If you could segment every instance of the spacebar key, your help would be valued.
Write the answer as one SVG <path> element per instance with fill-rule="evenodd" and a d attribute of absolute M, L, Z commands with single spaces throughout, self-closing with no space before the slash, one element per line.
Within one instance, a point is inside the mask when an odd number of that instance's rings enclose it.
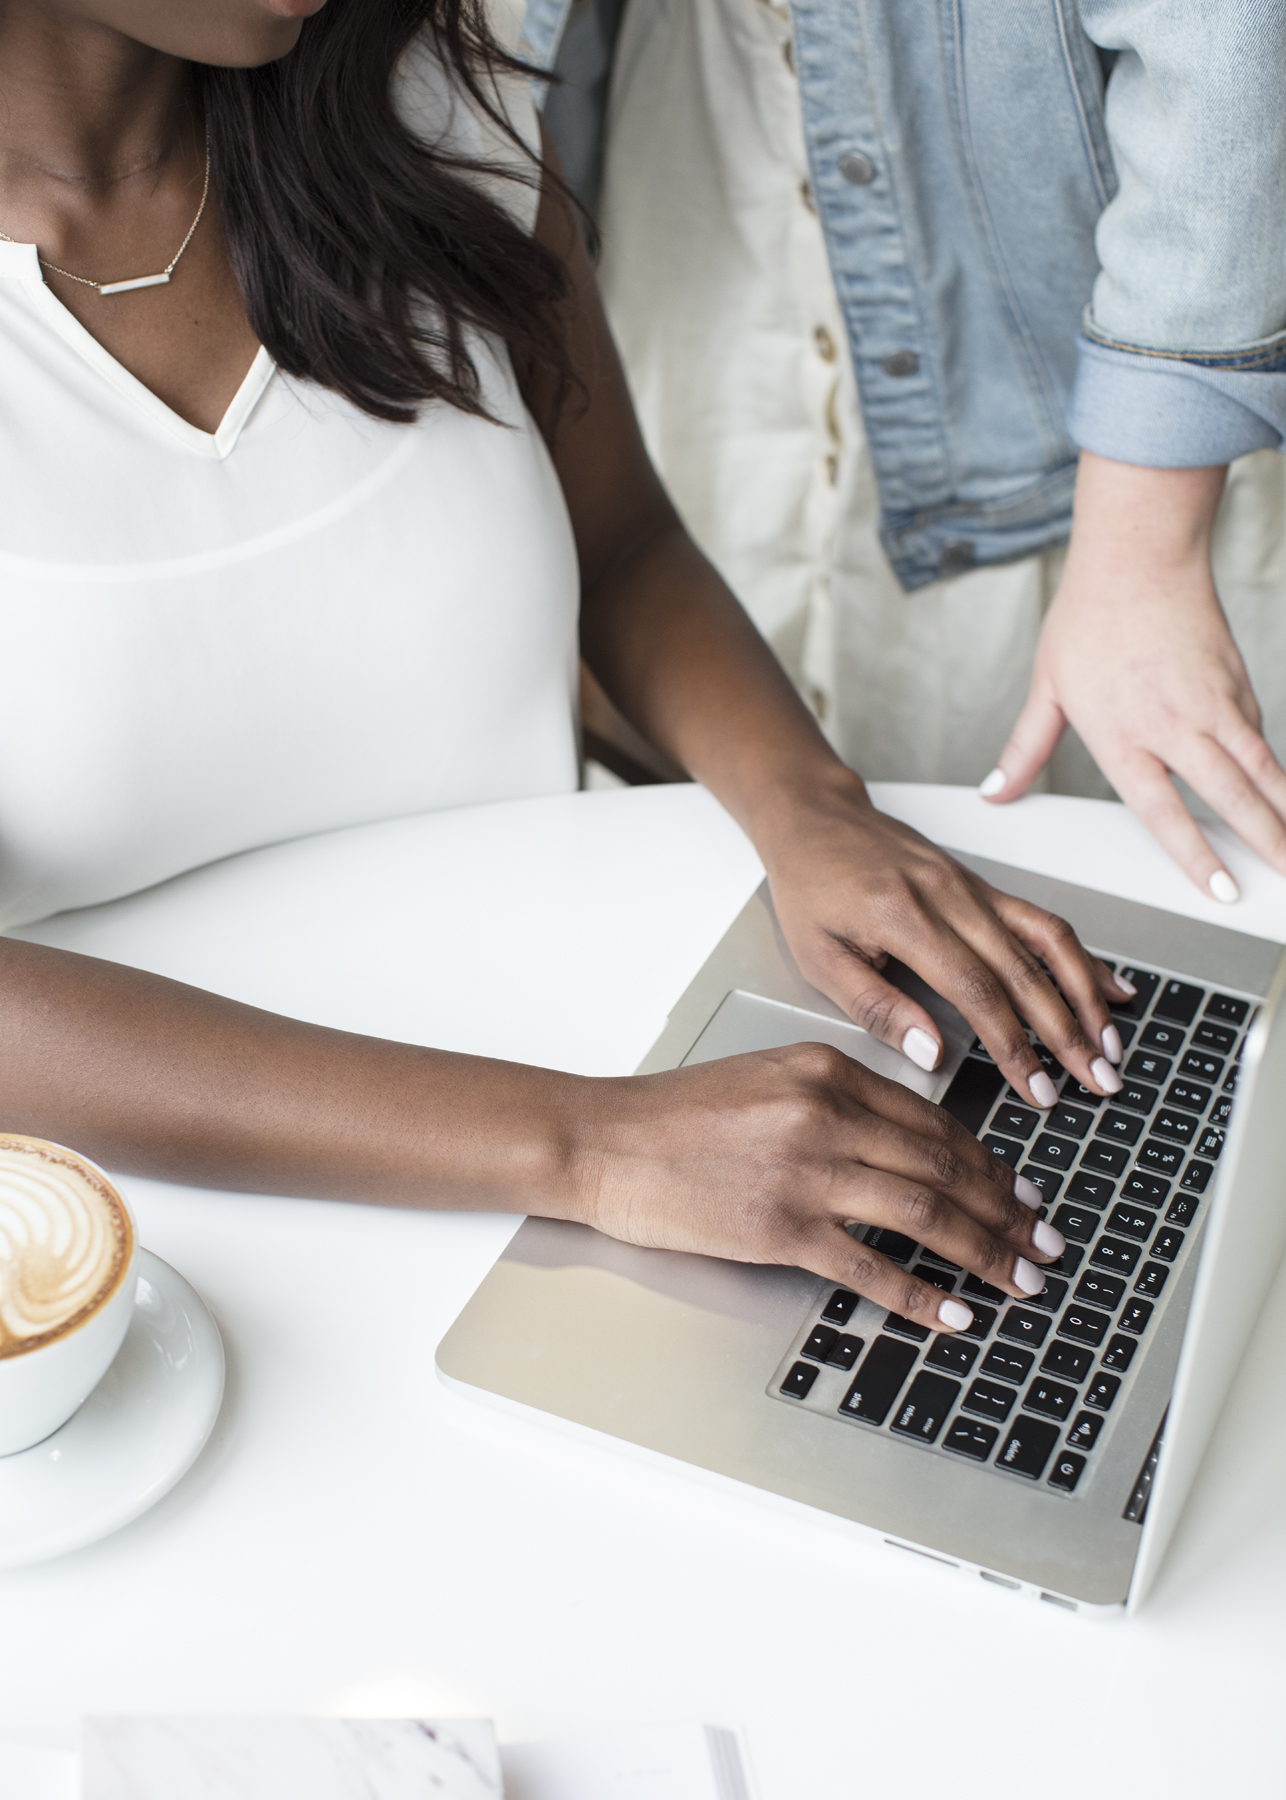
<path fill-rule="evenodd" d="M 839 1409 L 842 1413 L 876 1425 L 882 1424 L 919 1353 L 917 1345 L 901 1342 L 891 1337 L 879 1336 L 869 1351 Z"/>

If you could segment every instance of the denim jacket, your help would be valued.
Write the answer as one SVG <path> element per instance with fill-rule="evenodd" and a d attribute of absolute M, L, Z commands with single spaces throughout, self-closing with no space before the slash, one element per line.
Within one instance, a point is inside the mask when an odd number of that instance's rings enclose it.
<path fill-rule="evenodd" d="M 882 541 L 906 588 L 979 564 L 1012 560 L 1066 538 L 1078 445 L 1121 460 L 1158 466 L 1204 466 L 1286 438 L 1286 0 L 792 0 L 794 50 L 814 192 L 847 329 L 882 506 Z M 546 106 L 550 131 L 583 191 L 592 185 L 614 34 L 625 0 L 527 0 L 524 54 L 565 78 Z"/>

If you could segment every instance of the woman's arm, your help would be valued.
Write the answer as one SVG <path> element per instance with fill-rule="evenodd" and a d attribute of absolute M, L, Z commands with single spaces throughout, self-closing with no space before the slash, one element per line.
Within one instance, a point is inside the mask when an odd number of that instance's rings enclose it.
<path fill-rule="evenodd" d="M 859 1023 L 927 1068 L 941 1057 L 941 1036 L 929 1015 L 883 978 L 879 970 L 891 955 L 911 965 L 971 1021 L 1011 1081 L 1043 1106 L 1055 1096 L 1017 1016 L 1020 1012 L 1077 1078 L 1101 1092 L 1116 1091 L 1119 1047 L 1104 996 L 1120 994 L 1102 964 L 1092 963 L 1066 925 L 1026 903 L 994 892 L 918 835 L 874 810 L 859 779 L 834 755 L 750 620 L 685 532 L 648 461 L 577 228 L 555 191 L 547 191 L 536 230 L 572 267 L 577 291 L 568 326 L 589 401 L 570 401 L 558 418 L 546 383 L 526 382 L 528 401 L 546 433 L 569 505 L 582 565 L 582 649 L 593 672 L 628 720 L 718 796 L 749 833 L 765 862 L 780 920 L 803 972 Z M 1041 963 L 1054 970 L 1068 1006 Z"/>

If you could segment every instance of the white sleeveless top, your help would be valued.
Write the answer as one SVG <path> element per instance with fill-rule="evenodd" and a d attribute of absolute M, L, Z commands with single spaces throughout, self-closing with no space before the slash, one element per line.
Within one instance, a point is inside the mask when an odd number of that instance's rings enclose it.
<path fill-rule="evenodd" d="M 576 788 L 577 559 L 563 498 L 547 452 L 519 397 L 504 347 L 473 342 L 491 424 L 437 404 L 409 427 L 372 420 L 329 391 L 283 378 L 263 349 L 213 436 L 184 422 L 109 356 L 45 287 L 34 247 L 1 243 L 0 268 L 0 929 L 126 894 L 217 858 L 284 839 L 396 815 Z M 452 99 L 439 66 L 418 49 L 403 72 L 401 103 L 420 131 L 476 155 L 517 158 L 492 125 Z M 536 192 L 500 181 L 493 192 L 531 230 Z M 524 83 L 506 84 L 509 114 L 530 142 L 536 123 Z"/>

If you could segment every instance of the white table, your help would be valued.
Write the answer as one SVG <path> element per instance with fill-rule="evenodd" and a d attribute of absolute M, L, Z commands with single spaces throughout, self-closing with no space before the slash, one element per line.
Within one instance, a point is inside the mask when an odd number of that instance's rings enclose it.
<path fill-rule="evenodd" d="M 859 1795 L 898 1800 L 1019 1792 L 1122 1800 L 1275 1789 L 1286 1664 L 1286 1281 L 1276 1286 L 1147 1612 L 1115 1628 L 1023 1601 L 907 1555 L 781 1518 L 753 1497 L 719 1498 L 691 1480 L 472 1406 L 434 1379 L 433 1347 L 512 1232 L 516 1221 L 218 1194 L 129 1179 L 145 1243 L 184 1272 L 214 1308 L 229 1352 L 229 1390 L 214 1440 L 185 1481 L 151 1513 L 106 1542 L 52 1564 L 0 1577 L 0 1735 L 71 1748 L 85 1711 L 318 1712 L 495 1716 L 503 1739 L 690 1718 L 743 1728 L 763 1800 Z M 676 998 L 760 877 L 738 829 L 696 788 L 573 796 L 401 821 L 260 852 L 25 935 L 158 970 L 263 1005 L 344 1027 L 595 1073 L 627 1073 L 649 1046 Z M 882 804 L 952 843 L 1272 936 L 1286 936 L 1286 885 L 1239 850 L 1228 851 L 1247 902 L 1228 913 L 1192 892 L 1119 807 L 1043 798 L 997 812 L 961 789 L 882 788 Z"/>

